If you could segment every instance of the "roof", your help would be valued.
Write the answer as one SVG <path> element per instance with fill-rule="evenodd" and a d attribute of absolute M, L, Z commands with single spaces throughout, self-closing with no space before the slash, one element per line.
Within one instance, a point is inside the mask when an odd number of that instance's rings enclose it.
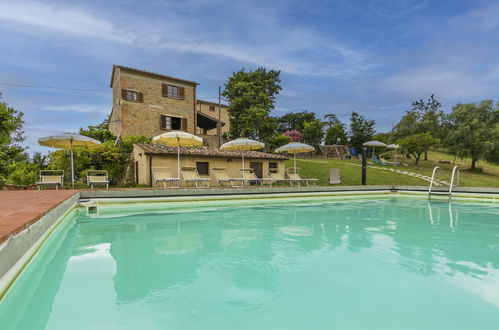
<path fill-rule="evenodd" d="M 147 71 L 129 67 L 118 65 L 113 65 L 112 76 L 111 75 L 110 87 L 112 87 L 113 82 L 114 78 L 114 74 L 116 69 L 119 68 L 127 71 L 131 71 L 139 74 L 151 76 L 156 78 L 163 79 L 173 80 L 187 84 L 194 85 L 199 85 L 199 83 L 189 80 L 174 77 L 155 73 Z"/>
<path fill-rule="evenodd" d="M 205 101 L 206 100 L 197 99 L 196 101 L 197 103 L 201 103 L 205 104 L 218 106 L 219 104 L 217 102 Z M 220 104 L 223 107 L 229 108 L 231 106 L 224 104 Z"/>
<path fill-rule="evenodd" d="M 180 156 L 191 156 L 208 157 L 241 158 L 241 152 L 237 151 L 221 150 L 217 148 L 192 148 L 180 147 Z M 145 154 L 154 155 L 168 155 L 177 156 L 177 147 L 169 147 L 162 144 L 154 143 L 136 143 L 137 146 L 144 150 Z M 289 159 L 284 156 L 277 154 L 267 153 L 256 151 L 244 151 L 244 157 L 252 159 L 269 159 L 284 160 Z"/>

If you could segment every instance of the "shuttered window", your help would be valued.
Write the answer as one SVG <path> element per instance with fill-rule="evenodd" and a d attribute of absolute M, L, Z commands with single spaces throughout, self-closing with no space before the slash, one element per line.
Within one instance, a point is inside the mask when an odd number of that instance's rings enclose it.
<path fill-rule="evenodd" d="M 172 85 L 167 84 L 163 84 L 162 87 L 162 96 L 170 98 L 179 99 L 183 100 L 184 98 L 185 100 L 185 88 L 183 87 Z"/>
<path fill-rule="evenodd" d="M 161 115 L 160 120 L 160 128 L 163 130 L 184 130 L 184 132 L 187 128 L 187 119 L 185 118 L 176 117 L 164 115 Z"/>
<path fill-rule="evenodd" d="M 129 101 L 143 103 L 143 93 L 129 90 L 122 89 L 121 92 L 122 99 Z"/>
<path fill-rule="evenodd" d="M 209 110 L 214 112 L 215 110 L 215 106 L 214 105 L 210 105 L 209 108 Z"/>
<path fill-rule="evenodd" d="M 278 171 L 278 163 L 276 162 L 269 162 L 268 164 L 269 170 L 269 172 L 273 173 L 277 173 Z"/>

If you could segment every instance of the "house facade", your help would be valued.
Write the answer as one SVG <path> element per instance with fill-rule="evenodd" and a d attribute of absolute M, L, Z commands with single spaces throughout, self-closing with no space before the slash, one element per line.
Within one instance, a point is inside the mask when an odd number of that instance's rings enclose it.
<path fill-rule="evenodd" d="M 224 105 L 219 109 L 219 105 L 196 99 L 196 92 L 197 82 L 168 76 L 127 67 L 114 65 L 111 78 L 110 86 L 113 90 L 113 104 L 109 121 L 109 129 L 114 135 L 124 137 L 139 135 L 153 137 L 169 131 L 180 130 L 200 136 L 204 139 L 206 146 L 217 147 L 223 142 L 222 132 L 227 132 L 230 127 L 228 113 L 228 107 Z"/>

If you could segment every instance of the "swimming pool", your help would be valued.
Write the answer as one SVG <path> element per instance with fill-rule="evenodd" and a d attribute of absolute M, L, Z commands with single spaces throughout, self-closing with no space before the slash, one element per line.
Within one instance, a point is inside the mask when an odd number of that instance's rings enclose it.
<path fill-rule="evenodd" d="M 65 220 L 46 242 L 0 303 L 0 323 L 2 329 L 338 329 L 479 329 L 496 328 L 499 321 L 499 205 L 490 203 L 428 201 L 420 198 L 388 196 L 342 198 L 336 197 L 190 202 L 103 205 L 95 215 L 76 212 Z"/>

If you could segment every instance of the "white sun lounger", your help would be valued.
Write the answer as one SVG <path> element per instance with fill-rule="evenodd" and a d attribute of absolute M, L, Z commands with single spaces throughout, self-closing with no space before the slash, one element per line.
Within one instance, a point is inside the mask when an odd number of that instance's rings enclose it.
<path fill-rule="evenodd" d="M 247 184 L 251 184 L 251 182 L 255 182 L 255 184 L 259 184 L 262 185 L 266 183 L 268 183 L 270 187 L 275 180 L 272 178 L 258 178 L 254 172 L 252 168 L 245 168 L 244 170 L 240 168 L 240 172 L 244 179 L 244 180 Z"/>
<path fill-rule="evenodd" d="M 109 185 L 109 181 L 108 172 L 105 170 L 87 170 L 87 185 L 91 187 L 92 191 L 94 189 L 94 185 L 101 185 L 106 186 L 107 190 Z"/>
<path fill-rule="evenodd" d="M 276 183 L 287 182 L 285 183 L 290 183 L 291 181 L 290 179 L 286 179 L 282 173 L 278 171 L 275 172 L 268 170 L 268 174 Z"/>
<path fill-rule="evenodd" d="M 200 183 L 205 183 L 207 189 L 209 185 L 210 178 L 202 178 L 200 177 L 196 167 L 182 167 L 181 170 L 182 175 L 185 183 L 189 183 L 193 182 L 198 189 L 200 187 Z"/>
<path fill-rule="evenodd" d="M 218 184 L 222 185 L 225 183 L 230 183 L 232 187 L 243 187 L 244 185 L 244 178 L 233 178 L 229 177 L 228 173 L 226 168 L 211 168 L 212 173 L 213 173 Z M 233 183 L 237 182 L 241 183 L 238 185 Z"/>
<path fill-rule="evenodd" d="M 308 187 L 312 183 L 315 187 L 317 179 L 309 178 L 311 179 L 303 179 L 299 174 L 299 168 L 292 167 L 288 168 L 287 168 L 286 172 L 288 177 L 291 181 L 290 182 L 292 186 L 294 182 L 295 183 L 300 186 L 302 182 L 306 183 Z"/>
<path fill-rule="evenodd" d="M 42 186 L 55 186 L 56 190 L 58 190 L 59 186 L 63 187 L 63 183 L 64 171 L 62 170 L 41 170 L 39 173 L 39 180 L 36 184 L 39 191 L 40 190 Z"/>
<path fill-rule="evenodd" d="M 164 186 L 164 188 L 167 188 L 167 184 L 168 182 L 170 188 L 179 188 L 180 179 L 172 177 L 171 174 L 170 168 L 166 167 L 153 167 L 152 170 L 153 177 L 155 185 L 156 184 L 162 182 Z"/>

